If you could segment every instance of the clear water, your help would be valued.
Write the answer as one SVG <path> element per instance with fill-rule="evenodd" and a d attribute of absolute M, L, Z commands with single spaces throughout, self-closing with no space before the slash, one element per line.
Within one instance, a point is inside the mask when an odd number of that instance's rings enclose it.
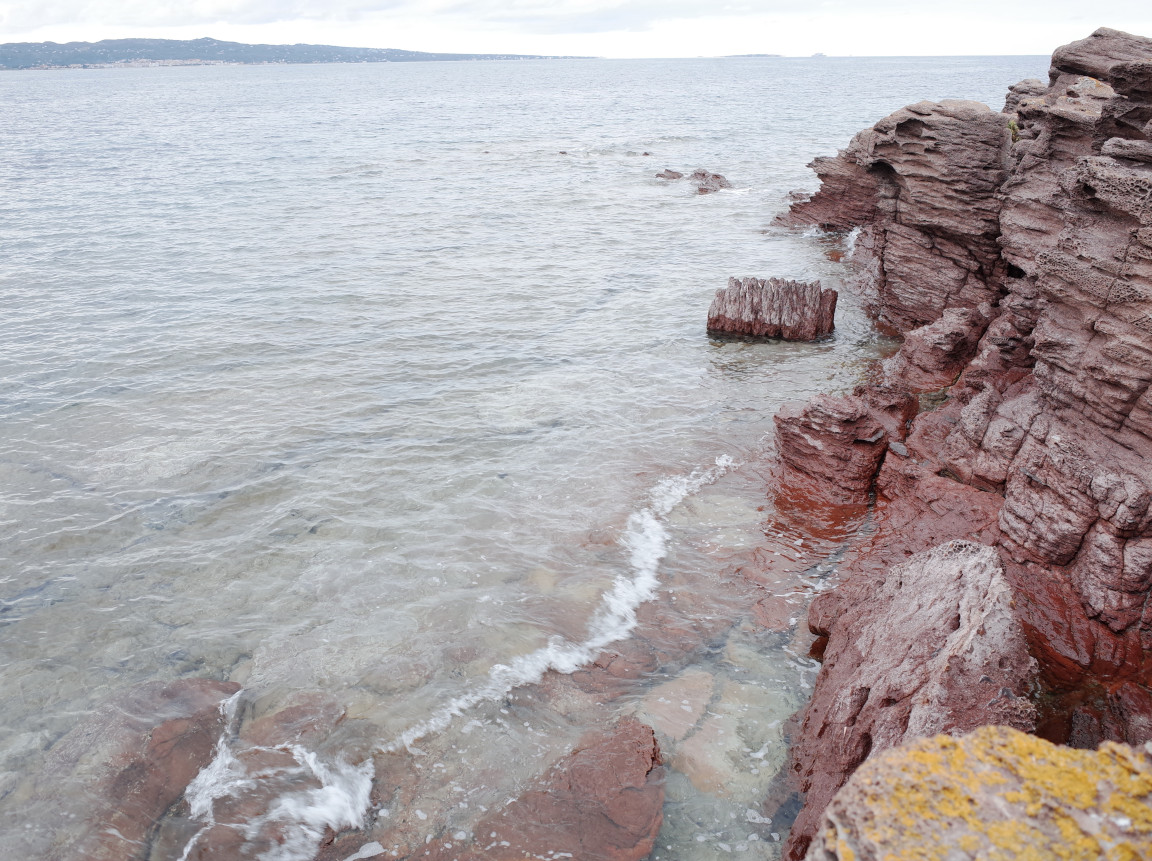
<path fill-rule="evenodd" d="M 52 806 L 34 788 L 57 741 L 114 696 L 144 681 L 202 677 L 240 681 L 248 720 L 315 692 L 346 711 L 346 727 L 301 753 L 300 769 L 334 790 L 321 801 L 288 786 L 293 839 L 248 847 L 272 859 L 311 859 L 324 824 L 340 825 L 333 797 L 359 817 L 368 774 L 393 762 L 427 763 L 412 802 L 371 812 L 379 824 L 394 820 L 398 858 L 432 835 L 468 833 L 483 799 L 511 797 L 588 728 L 652 708 L 667 684 L 687 684 L 710 704 L 684 740 L 661 736 L 670 765 L 660 858 L 775 857 L 777 830 L 755 811 L 785 755 L 780 723 L 802 703 L 813 669 L 797 648 L 803 624 L 769 636 L 745 618 L 750 600 L 773 590 L 797 605 L 831 567 L 836 542 L 780 533 L 761 469 L 772 412 L 784 401 L 851 386 L 864 362 L 887 347 L 844 294 L 833 339 L 810 345 L 713 340 L 703 330 L 709 300 L 730 274 L 839 281 L 836 241 L 773 228 L 790 190 L 815 186 L 805 163 L 901 105 L 925 98 L 976 98 L 998 107 L 1009 84 L 1045 73 L 1044 58 L 1016 58 L 613 61 L 190 68 L 8 73 L 0 77 L 0 432 L 0 844 L 19 858 L 44 857 L 89 811 L 90 773 L 55 774 Z M 614 700 L 531 684 L 549 667 L 564 676 L 607 644 L 632 637 L 656 644 L 659 667 Z M 711 196 L 653 178 L 661 168 L 717 170 L 736 187 Z M 667 613 L 708 636 L 680 652 L 659 646 Z M 211 819 L 211 799 L 235 790 L 221 774 L 200 781 L 200 825 Z M 757 546 L 774 557 L 772 578 L 731 575 Z M 174 837 L 152 857 L 194 857 L 195 847 Z"/>

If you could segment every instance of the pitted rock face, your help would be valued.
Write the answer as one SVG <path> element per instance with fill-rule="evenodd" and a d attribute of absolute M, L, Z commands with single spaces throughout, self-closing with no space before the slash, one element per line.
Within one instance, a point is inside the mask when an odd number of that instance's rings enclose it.
<path fill-rule="evenodd" d="M 922 518 L 932 524 L 941 498 L 990 497 L 996 529 L 983 532 L 997 547 L 1023 631 L 1053 703 L 1047 726 L 1063 721 L 1066 740 L 1141 739 L 1148 733 L 1152 675 L 1152 263 L 1152 40 L 1105 29 L 1055 52 L 1049 84 L 1027 80 L 1009 92 L 1005 116 L 951 103 L 912 105 L 859 134 L 841 155 L 815 165 L 825 184 L 818 194 L 793 206 L 788 222 L 861 230 L 857 252 L 878 318 L 909 334 L 905 346 L 883 374 L 884 389 L 914 391 L 934 382 L 950 385 L 944 405 L 914 418 L 906 440 L 888 451 L 875 487 L 891 511 L 914 511 L 929 485 L 936 499 Z M 831 635 L 816 694 L 845 713 L 833 720 L 806 718 L 795 745 L 801 783 L 825 780 L 809 764 L 834 770 L 838 755 L 845 774 L 863 748 L 859 715 L 871 699 L 835 650 L 835 633 L 854 612 L 846 595 L 869 601 L 877 581 L 873 571 L 862 585 L 847 581 L 813 603 L 809 624 Z M 898 534 L 883 516 L 872 542 L 919 551 L 913 521 Z M 813 822 L 807 808 L 795 827 L 788 857 L 798 859 Z M 1084 688 L 1109 692 L 1106 705 L 1086 703 Z M 992 318 L 960 320 L 955 309 L 982 309 Z M 965 363 L 953 383 L 945 357 Z M 809 795 L 811 809 L 825 796 Z"/>
<path fill-rule="evenodd" d="M 888 858 L 913 858 L 931 861 L 966 859 L 1018 859 L 1023 850 L 1040 859 L 1152 858 L 1152 746 L 1137 748 L 1106 742 L 1095 752 L 1060 747 L 1005 727 L 984 727 L 960 739 L 944 736 L 920 740 L 883 753 L 862 766 L 830 804 L 806 857 L 808 861 L 875 861 Z"/>

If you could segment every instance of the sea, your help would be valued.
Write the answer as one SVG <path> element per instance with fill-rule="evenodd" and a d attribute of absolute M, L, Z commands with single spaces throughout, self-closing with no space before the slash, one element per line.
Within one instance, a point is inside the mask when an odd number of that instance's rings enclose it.
<path fill-rule="evenodd" d="M 109 817 L 104 754 L 66 754 L 151 683 L 207 678 L 243 686 L 224 706 L 229 728 L 184 798 L 121 856 L 159 861 L 202 858 L 231 801 L 237 858 L 309 861 L 332 833 L 368 825 L 364 846 L 346 857 L 417 857 L 429 841 L 470 843 L 478 820 L 534 785 L 580 741 L 630 715 L 655 726 L 666 768 L 664 819 L 652 857 L 672 861 L 778 858 L 789 806 L 763 804 L 781 785 L 789 717 L 802 707 L 819 665 L 807 655 L 806 601 L 834 581 L 837 559 L 868 516 L 831 533 L 793 515 L 771 485 L 772 416 L 785 402 L 849 389 L 896 344 L 878 333 L 844 284 L 850 239 L 775 225 L 792 192 L 815 190 L 809 164 L 900 106 L 925 99 L 972 98 L 999 108 L 1010 84 L 1047 74 L 1047 57 L 759 58 L 517 61 L 21 71 L 0 75 L 0 858 L 58 858 Z M 841 291 L 835 334 L 808 344 L 709 337 L 704 325 L 711 297 L 733 275 L 818 280 Z M 310 729 L 278 747 L 292 762 L 261 771 L 247 727 L 288 707 L 316 713 Z M 720 172 L 733 187 L 707 195 L 657 172 Z M 619 651 L 639 667 L 604 686 L 591 662 Z"/>

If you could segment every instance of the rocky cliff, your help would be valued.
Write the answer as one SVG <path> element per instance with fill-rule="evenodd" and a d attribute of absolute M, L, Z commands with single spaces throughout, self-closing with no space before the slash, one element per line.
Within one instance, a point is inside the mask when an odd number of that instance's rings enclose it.
<path fill-rule="evenodd" d="M 852 466 L 851 494 L 876 493 L 878 532 L 841 568 L 842 584 L 813 603 L 809 620 L 827 659 L 793 748 L 792 775 L 809 800 L 791 834 L 786 856 L 803 858 L 828 800 L 868 755 L 931 730 L 962 731 L 990 721 L 1030 728 L 1018 695 L 1031 691 L 1038 732 L 1056 742 L 1091 748 L 1106 739 L 1140 745 L 1152 738 L 1152 273 L 1152 40 L 1103 29 L 1054 53 L 1048 82 L 1026 81 L 1011 88 L 1003 113 L 972 102 L 916 103 L 857 135 L 841 154 L 813 163 L 823 186 L 784 217 L 789 224 L 856 232 L 856 279 L 880 324 L 905 336 L 902 348 L 851 398 L 821 399 L 778 418 L 782 483 L 837 499 L 846 493 L 844 463 Z M 927 681 L 958 635 L 973 623 L 980 634 L 956 654 L 994 668 Z M 988 549 L 948 575 L 933 547 L 957 539 L 972 539 Z M 922 571 L 924 609 L 900 614 L 895 583 L 909 580 L 908 556 Z M 996 626 L 979 625 L 967 610 L 966 590 L 995 590 Z M 998 698 L 950 712 L 942 708 L 989 682 Z M 908 397 L 930 394 L 919 403 L 939 405 L 905 420 Z M 1034 683 L 1021 662 L 1022 642 L 1037 663 Z"/>

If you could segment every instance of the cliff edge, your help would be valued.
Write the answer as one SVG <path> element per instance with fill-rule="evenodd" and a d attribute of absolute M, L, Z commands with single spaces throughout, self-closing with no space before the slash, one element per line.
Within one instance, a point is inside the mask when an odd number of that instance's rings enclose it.
<path fill-rule="evenodd" d="M 1102 28 L 1054 53 L 1048 82 L 1025 81 L 1010 90 L 1003 113 L 973 102 L 924 102 L 904 108 L 857 135 L 839 155 L 814 161 L 822 189 L 782 217 L 787 224 L 855 232 L 856 285 L 881 325 L 905 336 L 900 352 L 877 368 L 873 380 L 848 398 L 821 399 L 779 417 L 780 481 L 838 499 L 846 488 L 831 481 L 851 461 L 857 494 L 876 493 L 877 534 L 841 568 L 840 586 L 814 601 L 808 620 L 826 660 L 793 746 L 791 776 L 808 800 L 790 835 L 785 858 L 804 858 L 826 806 L 859 764 L 884 748 L 939 731 L 961 733 L 983 723 L 1006 723 L 1073 747 L 1093 748 L 1106 739 L 1138 746 L 1152 739 L 1152 205 L 1152 40 Z M 997 615 L 955 654 L 985 669 L 932 675 L 931 667 L 975 618 L 961 608 L 979 605 Z M 897 585 L 916 575 L 924 582 L 920 611 L 892 616 Z M 990 699 L 946 710 L 984 686 Z M 788 447 L 833 437 L 836 442 L 796 453 Z M 971 591 L 997 594 L 993 604 L 972 604 Z M 910 395 L 927 407 L 908 420 Z M 982 545 L 955 556 L 957 540 Z"/>

